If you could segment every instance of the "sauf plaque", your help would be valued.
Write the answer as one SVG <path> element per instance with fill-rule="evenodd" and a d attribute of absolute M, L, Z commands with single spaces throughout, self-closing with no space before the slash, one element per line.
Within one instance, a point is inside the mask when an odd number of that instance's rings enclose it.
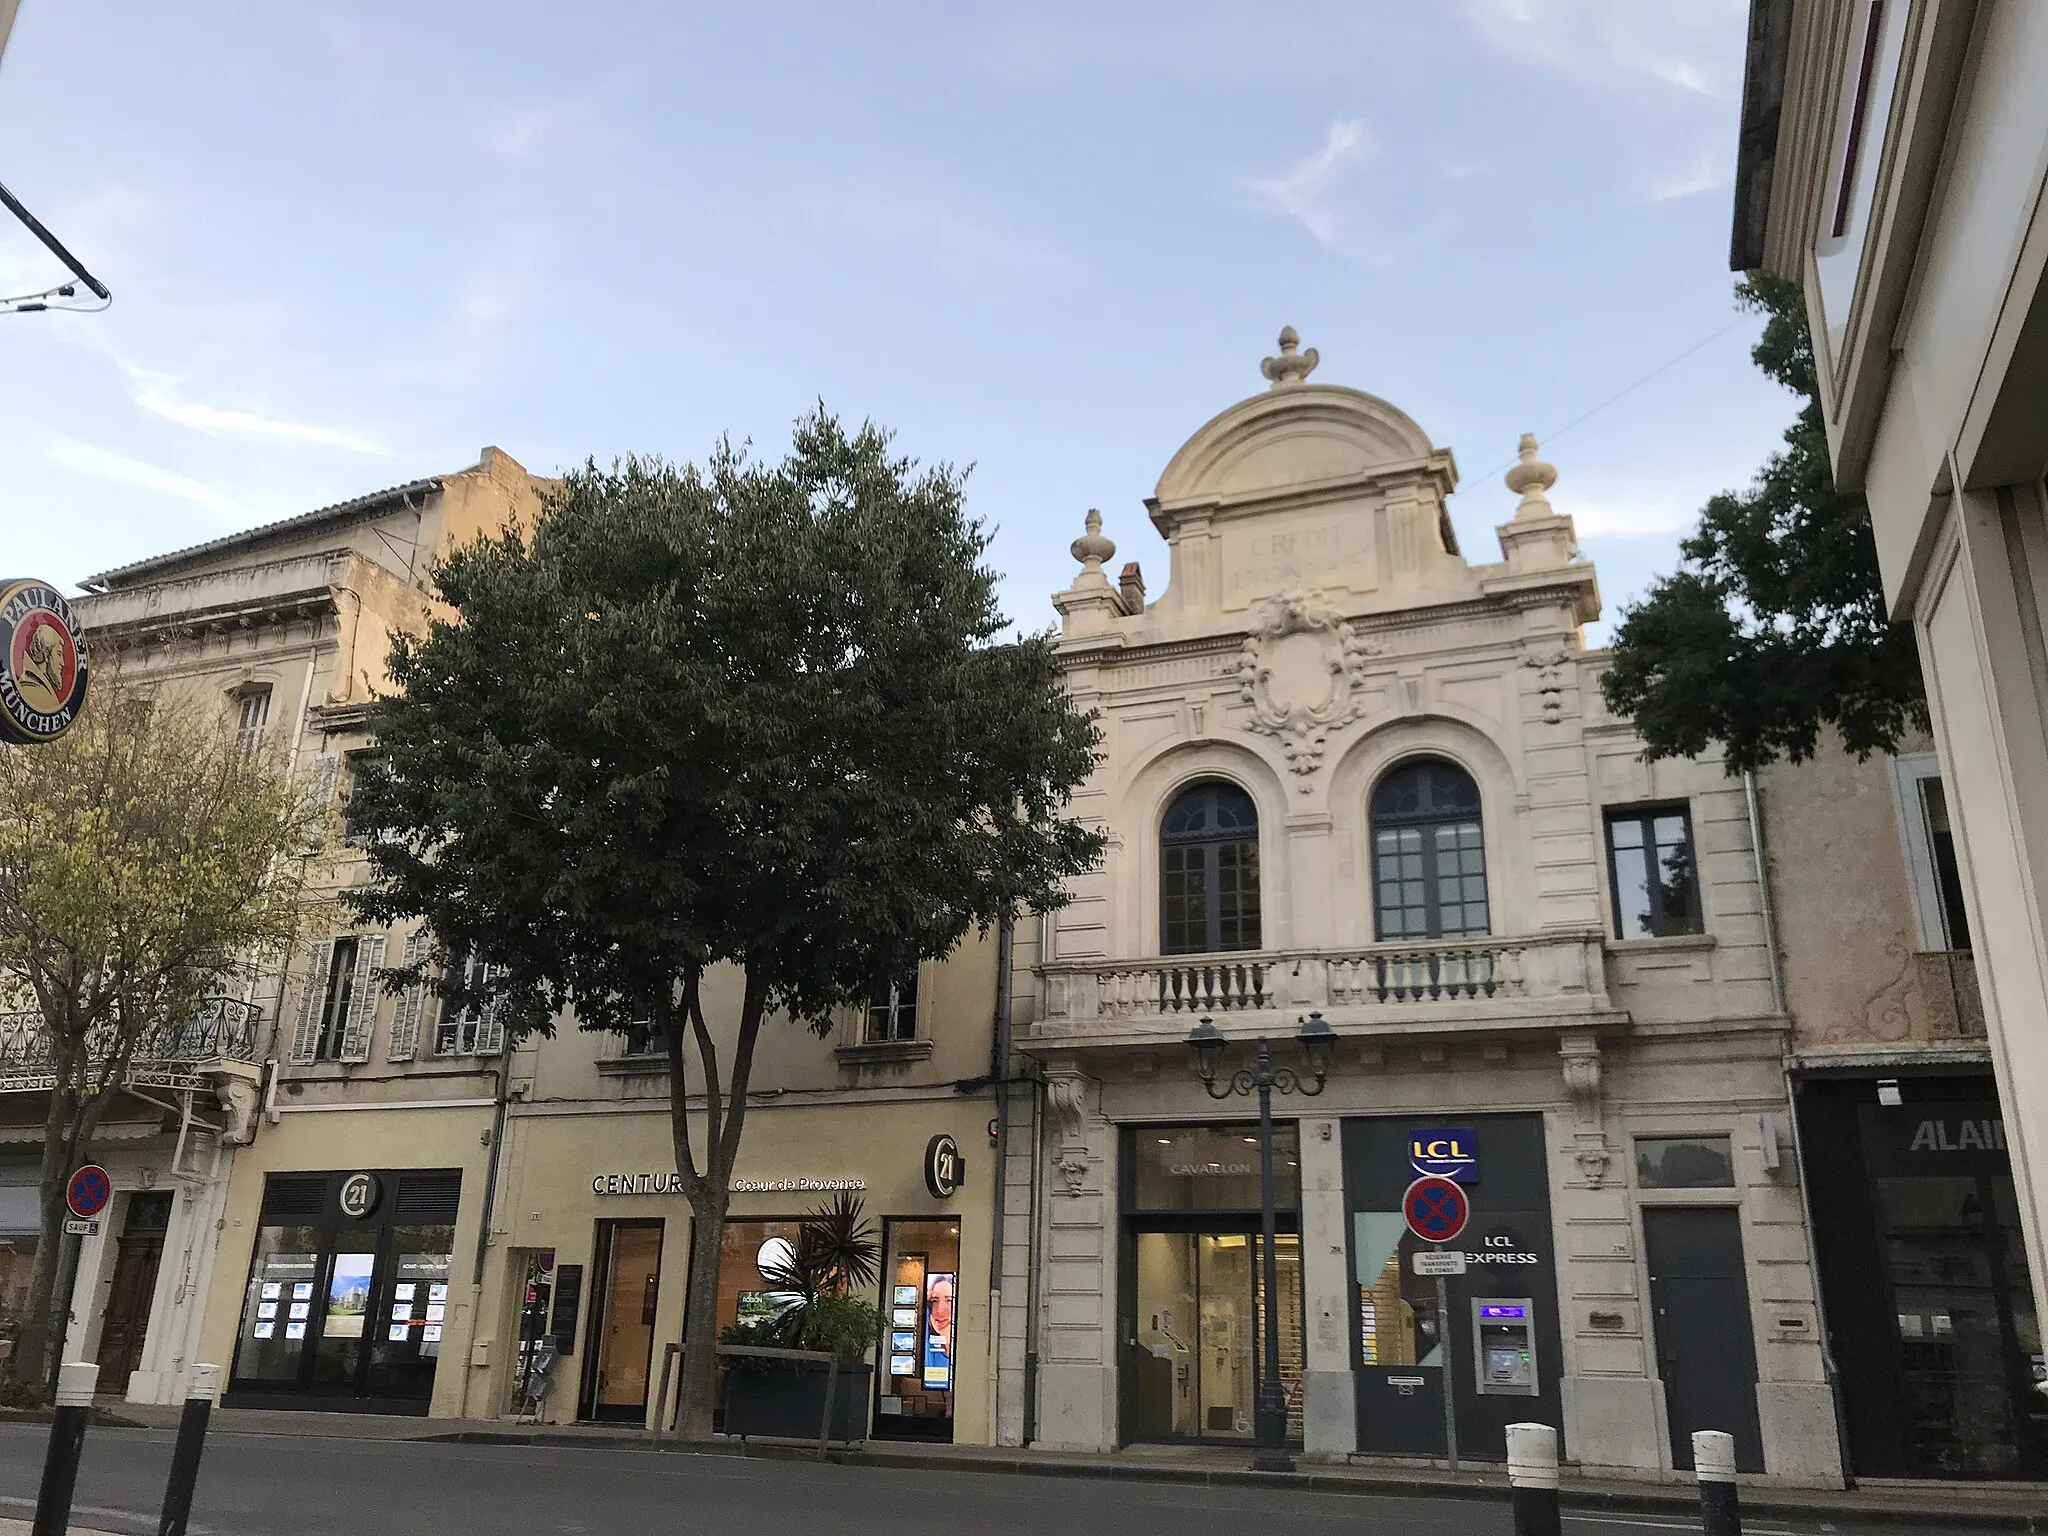
<path fill-rule="evenodd" d="M 84 706 L 89 676 L 85 647 L 69 605 L 53 585 L 34 578 L 0 582 L 0 740 L 33 745 L 55 740 L 71 727 Z"/>

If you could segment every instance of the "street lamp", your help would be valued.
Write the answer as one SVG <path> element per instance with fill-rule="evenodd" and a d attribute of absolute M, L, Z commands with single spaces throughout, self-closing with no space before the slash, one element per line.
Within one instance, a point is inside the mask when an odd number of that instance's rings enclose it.
<path fill-rule="evenodd" d="M 1239 1070 L 1218 1082 L 1227 1042 L 1210 1017 L 1204 1016 L 1187 1037 L 1195 1069 L 1212 1099 L 1258 1094 L 1264 1296 L 1263 1367 L 1254 1413 L 1256 1445 L 1253 1470 L 1292 1471 L 1295 1465 L 1286 1450 L 1286 1402 L 1279 1378 L 1279 1337 L 1277 1300 L 1276 1221 L 1273 1167 L 1271 1101 L 1274 1090 L 1314 1097 L 1324 1090 L 1337 1037 L 1318 1011 L 1303 1018 L 1297 1038 L 1313 1086 L 1290 1066 L 1273 1066 L 1267 1038 L 1257 1039 L 1254 1067 Z"/>

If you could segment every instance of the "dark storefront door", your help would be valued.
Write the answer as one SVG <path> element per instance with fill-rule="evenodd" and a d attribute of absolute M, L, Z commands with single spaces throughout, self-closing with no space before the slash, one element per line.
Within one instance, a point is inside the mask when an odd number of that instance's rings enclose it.
<path fill-rule="evenodd" d="M 1643 1213 L 1659 1369 L 1665 1392 L 1674 1467 L 1692 1469 L 1692 1434 L 1703 1429 L 1732 1433 L 1738 1470 L 1764 1471 L 1756 1396 L 1756 1369 L 1752 1325 L 1737 1210 L 1728 1208 L 1646 1208 Z"/>
<path fill-rule="evenodd" d="M 153 1192 L 130 1195 L 122 1234 L 119 1239 L 112 1285 L 103 1314 L 97 1359 L 100 1370 L 98 1390 L 103 1394 L 123 1395 L 133 1372 L 140 1364 L 172 1203 L 171 1192 Z"/>
<path fill-rule="evenodd" d="M 2034 1387 L 2047 1373 L 2000 1112 L 1990 1077 L 1899 1077 L 1881 1100 L 1877 1079 L 1866 1076 L 1808 1079 L 1799 1084 L 1799 1107 L 1827 1319 L 1839 1368 L 1852 1469 L 1861 1476 L 2034 1478 L 2048 1474 L 2048 1401 Z"/>
<path fill-rule="evenodd" d="M 225 1406 L 256 1406 L 426 1414 L 451 1308 L 450 1281 L 461 1178 L 460 1171 L 368 1170 L 268 1176 Z"/>
<path fill-rule="evenodd" d="M 1562 1423 L 1555 1264 L 1550 1231 L 1548 1170 L 1541 1118 L 1530 1114 L 1434 1119 L 1346 1119 L 1343 1150 L 1352 1278 L 1350 1333 L 1359 1449 L 1366 1453 L 1439 1457 L 1446 1453 L 1442 1397 L 1448 1361 L 1461 1458 L 1504 1461 L 1506 1425 L 1516 1422 Z M 1402 1193 L 1415 1177 L 1418 1142 L 1422 1149 L 1456 1147 L 1473 1216 L 1453 1248 L 1465 1253 L 1466 1271 L 1445 1281 L 1449 1316 L 1438 1315 L 1436 1280 L 1415 1274 L 1415 1253 L 1427 1247 L 1408 1232 L 1401 1211 Z"/>
<path fill-rule="evenodd" d="M 648 1412 L 663 1235 L 662 1220 L 603 1221 L 598 1224 L 591 1332 L 580 1413 L 585 1420 L 643 1423 Z"/>

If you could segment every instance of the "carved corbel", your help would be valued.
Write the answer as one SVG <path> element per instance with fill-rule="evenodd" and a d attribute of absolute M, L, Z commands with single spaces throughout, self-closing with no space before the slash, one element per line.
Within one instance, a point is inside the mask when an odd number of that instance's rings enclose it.
<path fill-rule="evenodd" d="M 1068 1195 L 1083 1194 L 1092 1160 L 1086 1137 L 1088 1077 L 1078 1071 L 1067 1069 L 1048 1072 L 1045 1079 L 1046 1095 L 1057 1137 L 1053 1162 Z"/>
<path fill-rule="evenodd" d="M 1560 1044 L 1560 1065 L 1565 1093 L 1574 1113 L 1573 1156 L 1588 1185 L 1595 1186 L 1602 1184 L 1611 1155 L 1602 1127 L 1602 1067 L 1597 1037 L 1589 1032 L 1563 1035 Z"/>
<path fill-rule="evenodd" d="M 216 1097 L 227 1119 L 221 1140 L 229 1146 L 245 1146 L 253 1143 L 261 1099 L 261 1083 L 239 1075 L 222 1076 L 215 1084 Z"/>

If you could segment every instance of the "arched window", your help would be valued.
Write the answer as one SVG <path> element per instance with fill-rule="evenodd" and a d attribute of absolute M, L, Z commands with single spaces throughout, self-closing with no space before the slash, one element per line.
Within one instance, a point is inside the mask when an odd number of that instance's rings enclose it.
<path fill-rule="evenodd" d="M 1170 804 L 1161 823 L 1162 952 L 1170 955 L 1259 949 L 1261 941 L 1257 811 L 1250 796 L 1238 785 L 1209 781 L 1183 790 Z"/>
<path fill-rule="evenodd" d="M 1382 941 L 1486 935 L 1490 931 L 1480 799 L 1476 784 L 1463 769 L 1441 758 L 1417 758 L 1401 763 L 1382 779 L 1372 794 L 1370 810 L 1377 930 Z"/>

